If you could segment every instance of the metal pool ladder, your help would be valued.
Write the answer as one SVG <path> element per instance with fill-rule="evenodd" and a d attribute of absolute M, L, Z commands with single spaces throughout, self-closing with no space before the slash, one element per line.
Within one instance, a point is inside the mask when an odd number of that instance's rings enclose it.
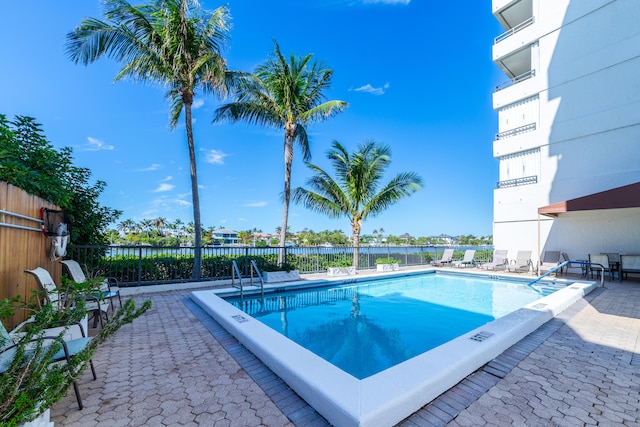
<path fill-rule="evenodd" d="M 257 276 L 260 280 L 261 294 L 262 298 L 264 295 L 264 281 L 262 275 L 259 270 L 255 261 L 253 258 L 250 262 L 251 271 L 250 278 L 251 284 L 253 284 L 253 275 L 254 269 L 257 275 Z"/>
<path fill-rule="evenodd" d="M 243 286 L 241 274 L 237 264 L 235 260 L 232 260 L 232 286 L 240 289 L 240 295 L 243 296 Z M 239 282 L 239 286 L 235 286 L 235 276 L 237 275 Z"/>
<path fill-rule="evenodd" d="M 232 286 L 240 289 L 240 296 L 243 297 L 243 283 L 241 274 L 238 266 L 236 260 L 232 260 Z M 264 281 L 262 275 L 259 270 L 255 261 L 256 260 L 250 260 L 250 284 L 253 285 L 253 278 L 254 270 L 260 282 L 261 296 L 264 296 Z M 236 275 L 239 282 L 239 286 L 236 286 L 235 283 Z"/>

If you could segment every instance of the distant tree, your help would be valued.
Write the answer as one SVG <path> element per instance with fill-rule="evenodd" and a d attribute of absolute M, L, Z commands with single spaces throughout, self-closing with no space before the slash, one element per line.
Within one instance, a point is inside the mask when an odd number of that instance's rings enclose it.
<path fill-rule="evenodd" d="M 148 3 L 134 6 L 125 0 L 105 0 L 105 21 L 86 17 L 67 37 L 67 52 L 72 62 L 87 65 L 105 56 L 125 64 L 116 76 L 115 81 L 128 77 L 138 81 L 157 83 L 168 88 L 167 96 L 171 104 L 170 126 L 174 129 L 184 108 L 186 135 L 189 154 L 195 237 L 193 279 L 201 276 L 201 252 L 202 240 L 199 195 L 196 165 L 196 153 L 193 135 L 192 107 L 196 90 L 224 97 L 232 84 L 241 74 L 229 71 L 221 52 L 228 41 L 230 15 L 226 7 L 220 7 L 211 12 L 202 9 L 197 0 L 153 0 Z"/>
<path fill-rule="evenodd" d="M 316 174 L 306 181 L 310 189 L 298 187 L 292 191 L 293 202 L 302 204 L 308 208 L 335 218 L 346 216 L 351 222 L 354 249 L 353 266 L 358 266 L 358 250 L 362 222 L 370 216 L 376 216 L 404 197 L 408 197 L 421 188 L 422 180 L 418 175 L 412 172 L 399 173 L 385 185 L 381 186 L 384 171 L 390 163 L 390 148 L 372 141 L 359 145 L 357 151 L 351 154 L 338 142 L 334 140 L 333 149 L 326 154 L 334 167 L 335 179 L 318 166 L 307 162 L 307 166 Z"/>
<path fill-rule="evenodd" d="M 282 54 L 278 44 L 274 39 L 274 49 L 270 58 L 256 68 L 254 81 L 241 87 L 236 95 L 236 100 L 220 107 L 216 110 L 214 122 L 226 120 L 231 122 L 244 121 L 251 123 L 284 129 L 284 150 L 285 172 L 283 199 L 284 206 L 280 231 L 280 247 L 284 248 L 288 226 L 288 215 L 290 199 L 291 173 L 295 141 L 301 151 L 304 160 L 310 160 L 309 141 L 306 128 L 309 123 L 323 121 L 345 109 L 348 105 L 345 101 L 335 100 L 322 102 L 325 97 L 324 91 L 329 89 L 333 70 L 323 67 L 316 62 L 310 63 L 312 57 L 311 53 L 301 58 L 291 54 L 289 61 Z M 284 261 L 284 249 L 281 248 L 277 264 L 281 265 Z"/>
<path fill-rule="evenodd" d="M 121 212 L 115 209 L 100 205 L 99 198 L 106 186 L 106 182 L 99 180 L 90 185 L 91 170 L 74 166 L 72 160 L 72 148 L 65 147 L 58 151 L 50 144 L 44 135 L 40 125 L 32 117 L 16 116 L 15 121 L 9 121 L 5 115 L 0 114 L 0 179 L 20 188 L 29 193 L 49 201 L 58 206 L 69 214 L 73 223 L 72 244 L 103 245 L 109 242 L 106 232 L 109 225 L 117 220 Z"/>

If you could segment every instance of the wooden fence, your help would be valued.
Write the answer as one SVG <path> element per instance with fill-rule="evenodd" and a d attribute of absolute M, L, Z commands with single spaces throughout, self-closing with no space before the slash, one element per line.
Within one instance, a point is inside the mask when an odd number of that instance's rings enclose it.
<path fill-rule="evenodd" d="M 19 295 L 21 299 L 26 302 L 34 291 L 38 289 L 38 285 L 33 276 L 23 271 L 41 266 L 50 272 L 55 282 L 59 283 L 61 272 L 61 264 L 56 260 L 52 261 L 49 256 L 49 239 L 41 232 L 40 211 L 42 207 L 55 210 L 60 209 L 49 202 L 28 193 L 23 190 L 5 182 L 0 182 L 0 299 L 9 298 Z M 12 328 L 27 317 L 27 313 L 17 313 L 4 321 L 5 327 Z"/>

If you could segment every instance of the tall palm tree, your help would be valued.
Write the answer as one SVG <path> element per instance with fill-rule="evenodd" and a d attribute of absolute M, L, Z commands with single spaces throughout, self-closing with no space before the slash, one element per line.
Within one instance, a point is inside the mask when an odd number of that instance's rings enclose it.
<path fill-rule="evenodd" d="M 404 197 L 410 196 L 422 187 L 422 178 L 413 172 L 400 173 L 380 188 L 384 172 L 390 163 L 390 148 L 372 141 L 360 144 L 355 152 L 351 154 L 338 142 L 334 141 L 331 149 L 326 155 L 332 163 L 336 178 L 332 178 L 329 174 L 319 167 L 308 162 L 305 164 L 316 174 L 306 181 L 311 189 L 297 188 L 292 191 L 293 203 L 300 203 L 308 208 L 335 218 L 346 217 L 351 221 L 354 249 L 353 266 L 358 267 L 359 238 L 362 224 L 369 216 L 376 216 Z"/>
<path fill-rule="evenodd" d="M 244 121 L 255 124 L 284 129 L 284 157 L 285 169 L 284 190 L 282 196 L 284 205 L 280 233 L 280 249 L 278 263 L 283 264 L 291 189 L 291 173 L 295 141 L 301 151 L 305 161 L 310 159 L 309 141 L 306 128 L 309 123 L 323 121 L 344 110 L 348 105 L 345 101 L 335 100 L 323 102 L 325 98 L 324 91 L 329 89 L 333 70 L 322 67 L 316 60 L 311 64 L 312 54 L 297 58 L 292 52 L 288 61 L 281 52 L 278 44 L 274 39 L 274 49 L 271 56 L 262 64 L 257 67 L 254 80 L 242 86 L 236 94 L 236 100 L 217 108 L 214 118 L 214 122 L 227 120 L 231 122 Z"/>
<path fill-rule="evenodd" d="M 193 277 L 199 279 L 201 270 L 201 224 L 195 149 L 192 126 L 192 106 L 196 89 L 224 98 L 235 80 L 244 74 L 228 70 L 225 59 L 221 55 L 221 51 L 228 41 L 230 16 L 227 7 L 220 7 L 210 12 L 202 9 L 197 0 L 152 0 L 148 3 L 134 6 L 125 0 L 105 0 L 105 22 L 91 17 L 83 19 L 77 28 L 67 35 L 67 52 L 72 62 L 87 65 L 104 56 L 112 58 L 124 64 L 114 81 L 127 77 L 140 81 L 156 83 L 168 88 L 167 97 L 171 104 L 170 125 L 174 129 L 184 108 L 186 133 L 190 164 L 191 185 L 195 231 L 195 250 Z"/>

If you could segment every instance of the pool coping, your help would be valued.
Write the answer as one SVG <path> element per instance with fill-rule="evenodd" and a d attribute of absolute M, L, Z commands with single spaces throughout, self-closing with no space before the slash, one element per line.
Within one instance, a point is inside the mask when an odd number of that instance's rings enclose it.
<path fill-rule="evenodd" d="M 556 279 L 556 283 L 568 283 L 567 287 L 540 299 L 508 315 L 473 330 L 447 343 L 370 377 L 359 380 L 344 372 L 223 300 L 219 295 L 227 295 L 238 291 L 226 289 L 191 292 L 191 299 L 218 322 L 332 424 L 344 426 L 381 426 L 392 425 L 404 419 L 431 401 L 590 292 L 597 287 L 597 282 Z M 305 281 L 269 286 L 264 288 L 292 289 L 322 285 L 359 282 L 382 277 L 400 277 L 425 272 L 376 275 L 360 279 L 347 278 L 329 280 Z M 464 275 L 497 276 L 513 281 L 513 276 L 468 272 Z"/>

